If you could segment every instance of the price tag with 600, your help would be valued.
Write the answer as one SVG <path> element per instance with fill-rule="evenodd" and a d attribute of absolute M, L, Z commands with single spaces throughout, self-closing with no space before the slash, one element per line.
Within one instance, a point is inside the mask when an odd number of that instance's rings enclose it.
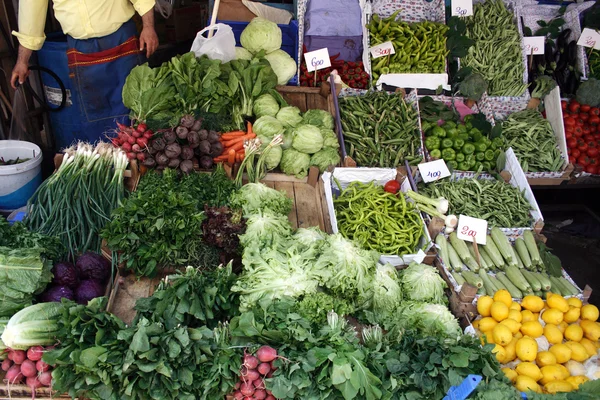
<path fill-rule="evenodd" d="M 476 242 L 478 244 L 485 245 L 487 237 L 487 222 L 486 220 L 470 217 L 464 215 L 460 215 L 456 232 L 459 239 L 472 242 Z"/>
<path fill-rule="evenodd" d="M 304 56 L 306 63 L 308 72 L 312 72 L 318 70 L 330 67 L 331 65 L 329 54 L 327 48 L 323 48 L 321 49 L 305 53 L 304 52 Z"/>

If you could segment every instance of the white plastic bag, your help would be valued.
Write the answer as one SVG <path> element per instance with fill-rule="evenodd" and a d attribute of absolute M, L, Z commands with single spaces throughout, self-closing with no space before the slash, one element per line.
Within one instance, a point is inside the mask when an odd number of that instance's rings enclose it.
<path fill-rule="evenodd" d="M 235 48 L 235 38 L 232 29 L 229 25 L 220 23 L 207 27 L 196 34 L 197 35 L 192 45 L 191 50 L 198 57 L 206 55 L 211 59 L 218 59 L 225 63 L 235 59 L 236 55 Z M 212 38 L 207 38 L 209 29 L 213 29 L 213 34 Z"/>

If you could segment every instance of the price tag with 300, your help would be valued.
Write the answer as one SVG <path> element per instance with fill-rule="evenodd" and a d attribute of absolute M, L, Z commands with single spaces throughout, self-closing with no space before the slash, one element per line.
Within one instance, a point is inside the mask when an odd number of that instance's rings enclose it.
<path fill-rule="evenodd" d="M 472 242 L 476 242 L 477 244 L 484 245 L 486 244 L 487 234 L 487 221 L 482 219 L 475 218 L 463 215 L 460 215 L 456 232 L 459 239 Z"/>
<path fill-rule="evenodd" d="M 454 16 L 465 17 L 473 15 L 473 0 L 451 0 L 451 15 Z"/>
<path fill-rule="evenodd" d="M 596 49 L 600 49 L 600 32 L 593 29 L 588 28 L 584 28 L 578 41 L 577 45 Z"/>

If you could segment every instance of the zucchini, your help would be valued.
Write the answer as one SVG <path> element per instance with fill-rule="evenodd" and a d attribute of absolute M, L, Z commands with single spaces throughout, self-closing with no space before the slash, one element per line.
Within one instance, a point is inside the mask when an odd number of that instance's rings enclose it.
<path fill-rule="evenodd" d="M 492 295 L 498 290 L 494 285 L 489 278 L 489 275 L 482 269 L 479 270 L 479 275 L 483 282 L 484 287 L 487 293 L 491 294 Z"/>
<path fill-rule="evenodd" d="M 463 285 L 465 282 L 464 278 L 462 276 L 459 272 L 452 271 L 451 274 L 456 282 L 459 286 Z"/>
<path fill-rule="evenodd" d="M 508 266 L 506 269 L 506 275 L 508 278 L 518 289 L 524 293 L 528 293 L 532 291 L 531 287 L 519 269 L 515 266 Z"/>
<path fill-rule="evenodd" d="M 534 291 L 540 291 L 542 288 L 541 282 L 536 278 L 532 272 L 526 270 L 522 270 L 521 272 Z"/>
<path fill-rule="evenodd" d="M 450 259 L 450 263 L 445 265 L 450 269 L 459 272 L 463 269 L 463 264 L 460 259 L 458 255 L 452 246 L 448 246 L 449 257 Z"/>
<path fill-rule="evenodd" d="M 542 290 L 548 291 L 551 290 L 551 285 L 550 281 L 548 277 L 545 273 L 531 273 L 540 281 Z"/>
<path fill-rule="evenodd" d="M 494 270 L 496 269 L 496 267 L 492 260 L 485 249 L 485 246 L 481 245 L 479 245 L 478 248 L 480 255 L 485 261 L 486 264 L 488 265 L 489 269 Z"/>
<path fill-rule="evenodd" d="M 487 271 L 489 267 L 481 255 L 481 252 L 479 255 L 479 264 L 477 264 L 477 257 L 475 253 L 475 249 L 472 243 L 467 243 L 467 249 L 468 247 L 470 253 L 473 258 L 474 262 L 473 264 L 478 266 Z M 467 265 L 470 267 L 471 269 L 471 265 Z"/>
<path fill-rule="evenodd" d="M 508 239 L 502 231 L 499 228 L 495 227 L 491 229 L 491 236 L 495 245 L 502 256 L 508 265 L 517 266 L 517 262 L 514 255 L 513 251 Z"/>
<path fill-rule="evenodd" d="M 531 270 L 533 267 L 532 261 L 527 248 L 525 241 L 521 238 L 517 238 L 515 241 L 514 249 L 515 247 L 517 254 L 520 258 L 526 269 Z"/>
<path fill-rule="evenodd" d="M 551 276 L 550 279 L 552 287 L 551 292 L 555 294 L 559 294 L 564 296 L 567 293 L 563 293 L 562 285 L 558 278 L 554 277 Z"/>
<path fill-rule="evenodd" d="M 470 263 L 474 261 L 467 247 L 466 243 L 462 240 L 458 238 L 456 232 L 452 232 L 449 236 L 451 245 L 456 251 L 456 252 L 460 258 L 466 265 L 470 265 Z"/>
<path fill-rule="evenodd" d="M 488 294 L 483 286 L 482 287 L 478 289 L 477 294 L 478 295 L 483 296 Z"/>
<path fill-rule="evenodd" d="M 450 261 L 448 249 L 449 244 L 447 240 L 444 236 L 444 235 L 440 233 L 436 237 L 435 242 L 439 249 L 439 254 L 444 264 L 449 265 Z"/>
<path fill-rule="evenodd" d="M 517 265 L 519 269 L 524 269 L 525 267 L 522 261 L 518 255 L 514 250 L 514 246 L 513 249 L 513 253 L 515 257 L 516 262 L 517 260 Z"/>
<path fill-rule="evenodd" d="M 481 278 L 470 270 L 466 269 L 461 272 L 461 273 L 466 282 L 478 288 L 484 287 L 483 286 L 483 282 Z"/>
<path fill-rule="evenodd" d="M 541 291 L 535 291 L 533 292 L 536 296 L 541 297 L 543 296 L 543 291 L 539 290 Z"/>
<path fill-rule="evenodd" d="M 579 294 L 580 293 L 578 289 L 570 282 L 565 278 L 563 277 L 558 278 L 558 279 L 563 285 L 563 286 L 570 294 L 574 296 Z"/>
<path fill-rule="evenodd" d="M 501 254 L 500 253 L 491 236 L 488 234 L 486 241 L 485 250 L 492 260 L 497 269 L 504 269 L 505 264 Z"/>
<path fill-rule="evenodd" d="M 503 289 L 507 289 L 503 283 L 498 279 L 495 277 L 490 275 L 490 279 L 493 284 L 498 290 Z"/>
<path fill-rule="evenodd" d="M 523 298 L 523 294 L 510 280 L 505 274 L 504 272 L 500 272 L 496 274 L 496 278 L 500 281 L 509 292 L 513 298 Z"/>
<path fill-rule="evenodd" d="M 523 234 L 523 238 L 531 258 L 531 260 L 534 265 L 538 265 L 541 263 L 541 259 L 540 255 L 535 238 L 531 230 L 525 230 Z"/>

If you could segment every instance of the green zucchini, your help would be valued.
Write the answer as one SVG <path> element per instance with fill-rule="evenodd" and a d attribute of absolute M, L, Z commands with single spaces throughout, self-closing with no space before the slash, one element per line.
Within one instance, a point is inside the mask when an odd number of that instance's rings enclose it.
<path fill-rule="evenodd" d="M 534 291 L 540 291 L 542 288 L 541 282 L 536 278 L 532 272 L 526 270 L 522 270 L 521 272 Z"/>
<path fill-rule="evenodd" d="M 544 273 L 531 273 L 540 281 L 542 290 L 547 291 L 551 290 L 551 283 L 548 276 Z"/>
<path fill-rule="evenodd" d="M 543 296 L 543 291 L 539 290 L 541 291 L 535 291 L 533 292 L 536 296 L 541 297 Z"/>
<path fill-rule="evenodd" d="M 475 253 L 475 249 L 472 243 L 467 243 L 467 247 L 474 261 L 474 264 L 477 265 L 485 270 L 489 270 L 489 267 L 485 261 L 485 259 L 481 256 L 481 252 L 479 255 L 479 264 L 477 264 L 477 257 Z M 467 266 L 471 267 L 471 264 Z"/>
<path fill-rule="evenodd" d="M 495 287 L 499 290 L 502 289 L 507 289 L 503 283 L 498 279 L 495 277 L 490 275 L 490 279 Z"/>
<path fill-rule="evenodd" d="M 488 294 L 483 286 L 482 287 L 478 289 L 477 294 L 481 296 L 483 296 L 487 294 Z"/>
<path fill-rule="evenodd" d="M 484 287 L 487 293 L 492 294 L 496 292 L 498 290 L 491 281 L 487 272 L 482 269 L 480 269 L 478 273 L 483 282 Z"/>
<path fill-rule="evenodd" d="M 500 272 L 496 274 L 496 278 L 500 281 L 509 292 L 513 298 L 523 298 L 523 294 L 511 281 L 505 274 L 504 272 Z"/>
<path fill-rule="evenodd" d="M 531 260 L 534 265 L 538 265 L 541 263 L 541 259 L 540 255 L 535 238 L 531 230 L 525 230 L 523 234 L 523 238 L 526 245 L 531 258 Z"/>
<path fill-rule="evenodd" d="M 517 238 L 515 241 L 514 246 L 516 250 L 517 254 L 520 258 L 526 269 L 531 270 L 533 267 L 532 261 L 527 248 L 525 241 L 521 238 Z"/>
<path fill-rule="evenodd" d="M 450 261 L 448 249 L 449 244 L 447 240 L 444 236 L 444 235 L 440 233 L 436 237 L 436 238 L 435 242 L 439 249 L 439 254 L 444 264 L 449 265 Z"/>
<path fill-rule="evenodd" d="M 515 250 L 514 252 L 514 246 L 513 248 L 513 252 L 515 259 L 517 263 L 518 268 L 522 270 L 522 269 L 526 268 L 525 267 L 522 261 L 516 252 Z"/>
<path fill-rule="evenodd" d="M 467 265 L 474 261 L 467 247 L 466 243 L 462 240 L 458 238 L 456 232 L 452 232 L 449 236 L 451 245 L 456 251 L 461 260 Z"/>
<path fill-rule="evenodd" d="M 480 277 L 471 271 L 470 271 L 466 269 L 461 272 L 461 273 L 466 282 L 478 288 L 484 287 L 483 286 L 483 282 Z"/>
<path fill-rule="evenodd" d="M 446 264 L 447 267 L 457 272 L 460 272 L 463 268 L 463 264 L 460 259 L 454 248 L 452 246 L 448 246 L 449 257 L 450 259 L 450 263 Z"/>
<path fill-rule="evenodd" d="M 485 246 L 479 244 L 478 249 L 481 257 L 484 259 L 490 270 L 495 270 L 497 269 L 495 265 L 489 255 L 485 249 Z"/>
<path fill-rule="evenodd" d="M 558 280 L 562 283 L 564 288 L 568 291 L 569 291 L 570 295 L 577 295 L 580 293 L 578 289 L 570 282 L 565 278 L 563 277 L 558 278 Z"/>
<path fill-rule="evenodd" d="M 517 262 L 515 259 L 515 253 L 513 253 L 512 247 L 508 239 L 502 231 L 499 228 L 495 227 L 491 229 L 491 235 L 494 243 L 498 249 L 500 253 L 508 265 L 517 266 Z"/>
<path fill-rule="evenodd" d="M 524 293 L 528 293 L 532 291 L 531 287 L 521 272 L 518 267 L 510 265 L 506 268 L 506 275 L 509 279 L 518 289 Z"/>
<path fill-rule="evenodd" d="M 463 285 L 465 282 L 464 278 L 462 276 L 459 272 L 452 271 L 451 273 L 453 277 L 459 286 Z"/>
<path fill-rule="evenodd" d="M 502 256 L 494 242 L 493 238 L 488 234 L 486 241 L 485 250 L 492 260 L 497 269 L 504 269 L 505 264 Z"/>
<path fill-rule="evenodd" d="M 568 293 L 563 293 L 563 290 L 561 282 L 558 279 L 558 278 L 551 276 L 550 279 L 552 287 L 550 292 L 557 294 L 563 295 L 563 296 L 567 294 Z"/>

